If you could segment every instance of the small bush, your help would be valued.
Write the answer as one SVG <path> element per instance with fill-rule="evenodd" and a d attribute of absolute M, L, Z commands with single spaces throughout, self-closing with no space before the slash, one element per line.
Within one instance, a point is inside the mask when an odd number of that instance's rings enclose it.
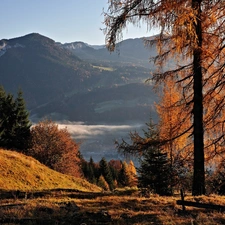
<path fill-rule="evenodd" d="M 36 125 L 31 128 L 31 140 L 29 152 L 30 155 L 38 160 L 45 165 L 57 171 L 65 174 L 72 175 L 77 177 L 81 177 L 80 163 L 81 163 L 79 148 L 79 146 L 71 137 L 69 133 L 66 128 L 64 129 L 59 129 L 57 124 L 49 120 L 45 120 L 40 122 Z"/>

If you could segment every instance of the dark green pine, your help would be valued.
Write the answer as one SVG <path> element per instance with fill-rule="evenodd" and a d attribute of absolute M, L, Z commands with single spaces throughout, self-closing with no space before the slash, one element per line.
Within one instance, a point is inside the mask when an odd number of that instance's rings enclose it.
<path fill-rule="evenodd" d="M 12 141 L 15 137 L 15 133 L 14 124 L 16 119 L 15 106 L 15 102 L 12 94 L 6 94 L 3 88 L 1 88 L 1 104 L 0 102 L 1 108 L 1 112 L 0 117 L 1 121 L 0 125 L 0 146 L 7 149 L 10 149 L 14 147 Z"/>
<path fill-rule="evenodd" d="M 1 109 L 0 114 L 0 147 L 7 149 L 17 150 L 20 151 L 25 152 L 28 146 L 30 134 L 30 127 L 31 125 L 29 119 L 28 120 L 29 115 L 25 107 L 25 103 L 22 95 L 22 91 L 19 91 L 16 100 L 14 100 L 13 95 L 9 93 L 9 94 L 6 93 L 3 87 L 0 87 L 0 105 Z"/>
<path fill-rule="evenodd" d="M 154 147 L 150 147 L 143 155 L 143 156 L 140 162 L 140 168 L 138 169 L 140 186 L 144 187 L 148 187 L 156 193 L 162 195 L 171 195 L 171 186 L 170 181 L 171 175 L 169 161 L 166 153 L 161 153 L 160 148 Z"/>
<path fill-rule="evenodd" d="M 15 101 L 16 120 L 15 123 L 15 133 L 16 135 L 14 141 L 14 145 L 16 149 L 21 151 L 24 152 L 27 150 L 30 136 L 30 130 L 31 124 L 29 118 L 29 114 L 26 108 L 25 102 L 23 98 L 23 94 L 21 90 L 19 90 L 18 93 L 17 97 Z"/>
<path fill-rule="evenodd" d="M 111 172 L 111 171 L 107 162 L 105 158 L 103 157 L 100 161 L 99 163 L 100 171 L 103 176 L 108 184 L 110 188 L 110 190 L 113 190 L 114 189 L 114 185 L 113 178 Z"/>

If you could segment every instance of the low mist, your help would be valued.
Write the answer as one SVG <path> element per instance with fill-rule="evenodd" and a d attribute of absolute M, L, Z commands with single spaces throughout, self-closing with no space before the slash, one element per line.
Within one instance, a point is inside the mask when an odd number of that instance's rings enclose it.
<path fill-rule="evenodd" d="M 96 124 L 94 125 L 86 124 L 83 122 L 79 122 L 61 121 L 57 123 L 60 128 L 67 128 L 67 129 L 75 141 L 80 142 L 80 151 L 84 158 L 88 160 L 92 157 L 94 161 L 99 161 L 104 156 L 107 160 L 114 159 L 118 159 L 122 160 L 125 158 L 120 154 L 118 153 L 115 144 L 115 140 L 121 142 L 123 139 L 129 142 L 129 133 L 136 131 L 142 134 L 145 128 L 145 124 L 135 123 L 131 125 L 114 125 Z"/>

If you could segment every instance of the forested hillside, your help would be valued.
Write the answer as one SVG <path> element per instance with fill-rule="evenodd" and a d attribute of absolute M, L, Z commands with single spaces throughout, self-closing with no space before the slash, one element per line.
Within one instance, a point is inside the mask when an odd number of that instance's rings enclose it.
<path fill-rule="evenodd" d="M 90 46 L 83 44 L 76 50 L 69 48 L 69 44 L 65 45 L 60 44 L 49 38 L 43 36 L 39 34 L 33 33 L 22 37 L 6 40 L 4 39 L 0 41 L 0 82 L 7 91 L 15 94 L 20 87 L 23 91 L 25 100 L 31 116 L 37 118 L 43 117 L 47 115 L 54 119 L 61 120 L 65 119 L 75 121 L 85 121 L 91 123 L 100 122 L 119 122 L 127 120 L 136 120 L 147 121 L 151 107 L 156 98 L 155 94 L 153 93 L 151 84 L 144 84 L 145 80 L 150 77 L 150 73 L 152 69 L 147 66 L 148 59 L 153 52 L 144 47 L 143 39 L 127 40 L 119 45 L 118 52 L 112 56 L 105 48 L 96 50 Z M 129 111 L 128 118 L 124 115 Z M 85 53 L 86 57 L 83 57 L 82 52 Z M 77 46 L 74 42 L 72 46 Z"/>

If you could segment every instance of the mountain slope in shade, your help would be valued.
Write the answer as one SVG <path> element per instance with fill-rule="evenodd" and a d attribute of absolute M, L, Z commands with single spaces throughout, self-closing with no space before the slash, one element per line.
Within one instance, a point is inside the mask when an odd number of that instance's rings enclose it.
<path fill-rule="evenodd" d="M 64 45 L 57 43 L 51 39 L 35 33 L 21 37 L 7 40 L 4 39 L 0 41 L 0 84 L 3 85 L 7 92 L 11 92 L 15 94 L 21 87 L 26 102 L 32 118 L 37 117 L 37 118 L 50 116 L 54 119 L 66 119 L 76 121 L 85 121 L 89 123 L 102 122 L 115 122 L 119 123 L 126 120 L 137 120 L 146 121 L 152 107 L 153 103 L 156 99 L 151 86 L 145 86 L 144 82 L 150 75 L 151 69 L 139 64 L 150 52 L 146 51 L 142 39 L 126 40 L 120 44 L 120 52 L 119 59 L 117 53 L 113 56 L 116 60 L 110 58 L 110 53 L 104 48 L 96 49 L 82 42 L 75 42 L 70 44 Z M 82 51 L 87 55 L 86 59 L 75 52 L 71 52 L 71 49 Z M 94 58 L 96 62 L 87 59 Z"/>
<path fill-rule="evenodd" d="M 125 121 L 149 121 L 150 112 L 152 112 L 152 117 L 156 118 L 155 113 L 153 108 L 154 102 L 158 100 L 152 90 L 152 86 L 140 83 L 132 83 L 127 85 L 119 86 L 115 86 L 107 88 L 102 88 L 91 91 L 91 92 L 76 94 L 64 99 L 63 101 L 55 101 L 36 109 L 36 113 L 40 116 L 48 115 L 56 119 L 56 120 L 60 120 L 59 115 L 62 115 L 60 119 L 64 119 L 72 121 L 84 121 L 90 123 L 125 123 Z"/>
<path fill-rule="evenodd" d="M 82 59 L 94 62 L 100 61 L 105 62 L 112 62 L 127 63 L 131 64 L 134 63 L 139 66 L 143 66 L 149 68 L 154 67 L 153 63 L 150 59 L 150 57 L 155 56 L 157 53 L 155 45 L 152 46 L 146 45 L 145 40 L 152 40 L 153 37 L 145 38 L 140 38 L 130 39 L 124 40 L 117 44 L 114 52 L 109 52 L 105 46 L 100 46 L 98 47 L 92 46 L 82 42 L 77 42 L 62 44 L 60 46 L 71 51 L 75 55 Z"/>
<path fill-rule="evenodd" d="M 18 38 L 7 40 L 1 40 L 0 43 L 2 53 L 0 59 L 0 75 L 1 73 L 0 81 L 7 91 L 16 93 L 19 87 L 22 89 L 29 108 L 37 107 L 39 105 L 44 104 L 75 89 L 78 91 L 87 88 L 86 82 L 92 75 L 90 72 L 90 65 L 82 61 L 68 51 L 57 46 L 54 41 L 46 37 L 34 33 Z"/>

